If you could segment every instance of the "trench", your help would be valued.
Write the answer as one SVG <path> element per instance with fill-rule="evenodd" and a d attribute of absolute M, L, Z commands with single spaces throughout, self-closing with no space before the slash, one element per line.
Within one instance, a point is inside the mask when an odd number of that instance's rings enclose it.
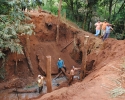
<path fill-rule="evenodd" d="M 22 89 L 25 90 L 32 90 L 36 89 L 36 92 L 26 93 L 19 93 L 13 92 L 11 91 L 15 90 L 15 88 L 11 89 L 7 89 L 3 90 L 0 91 L 0 100 L 27 100 L 32 98 L 36 98 L 47 93 L 47 88 L 45 80 L 44 83 L 43 89 L 41 93 L 38 92 L 38 88 L 37 84 L 32 83 L 34 84 L 31 86 L 27 86 Z M 60 85 L 65 82 L 67 82 L 67 80 L 65 76 L 61 76 L 55 80 L 54 77 L 56 76 L 53 76 L 52 81 L 52 89 L 53 91 L 59 88 L 59 84 Z M 78 78 L 77 74 L 76 76 L 73 77 L 77 80 Z"/>
<path fill-rule="evenodd" d="M 33 84 L 33 85 L 29 87 L 29 86 L 24 87 L 23 90 L 29 90 L 36 89 L 36 92 L 32 93 L 34 92 L 28 93 L 20 93 L 12 92 L 13 89 L 0 90 L 0 100 L 27 100 L 31 98 L 36 98 L 47 93 L 47 88 L 46 83 L 44 83 L 43 90 L 39 95 L 38 91 L 38 87 L 37 84 Z M 69 86 L 68 85 L 63 85 L 63 83 L 67 83 L 66 84 L 68 83 L 68 80 L 63 76 L 60 77 L 55 80 L 54 81 L 54 77 L 56 76 L 52 75 L 52 89 L 53 91 L 60 88 L 65 87 Z M 81 51 L 80 48 L 77 52 L 77 50 L 72 50 L 72 52 L 70 54 L 71 58 L 79 64 L 83 63 L 82 62 L 83 56 L 83 51 Z M 38 69 L 43 76 L 46 76 L 45 72 L 41 69 L 40 69 L 41 67 L 39 66 L 41 66 L 39 62 L 40 62 L 40 60 L 39 55 L 36 55 L 37 62 L 39 67 L 38 68 Z M 93 65 L 95 61 L 93 60 L 89 62 L 88 62 L 86 66 L 86 70 L 88 71 L 92 70 Z M 74 78 L 75 82 L 78 82 L 79 80 L 79 72 L 76 74 L 75 74 Z M 87 51 L 87 54 L 90 54 L 90 51 Z M 78 48 L 79 48 L 79 45 L 81 44 L 77 44 Z M 59 86 L 57 85 L 60 84 Z M 91 50 L 90 48 L 89 50 Z M 71 42 L 72 44 L 72 41 Z"/>
<path fill-rule="evenodd" d="M 44 84 L 42 92 L 39 94 L 38 89 L 38 88 L 37 84 L 31 83 L 34 85 L 30 86 L 26 86 L 23 88 L 21 89 L 26 90 L 31 90 L 36 89 L 36 92 L 26 93 L 21 93 L 13 92 L 11 91 L 15 90 L 15 88 L 11 89 L 1 90 L 0 93 L 0 100 L 27 100 L 32 98 L 36 98 L 47 93 L 47 88 L 46 83 L 44 80 Z M 60 88 L 69 86 L 64 84 L 63 86 L 63 83 L 66 83 L 67 85 L 68 81 L 66 78 L 67 77 L 61 76 L 55 80 L 55 78 L 54 80 L 55 75 L 52 75 L 52 82 L 51 80 L 52 84 L 52 91 L 53 91 Z M 76 58 L 77 59 L 73 59 L 78 63 L 81 64 L 82 62 L 82 55 L 83 55 L 82 51 L 76 52 L 75 53 L 73 49 L 73 53 L 72 51 L 71 56 L 72 58 Z M 86 70 L 89 71 L 92 69 L 93 65 L 93 64 L 95 61 L 94 60 L 90 61 L 87 65 Z M 79 73 L 78 70 L 74 77 L 75 82 L 78 82 L 79 80 Z M 39 69 L 40 73 L 44 75 L 45 74 L 42 70 L 41 68 L 40 71 Z M 39 64 L 39 58 L 37 55 L 37 60 Z"/>
<path fill-rule="evenodd" d="M 0 100 L 27 100 L 32 98 L 36 98 L 43 95 L 47 93 L 47 88 L 46 83 L 44 80 L 44 84 L 42 92 L 39 95 L 38 88 L 37 84 L 32 83 L 32 86 L 26 86 L 23 88 L 21 89 L 26 90 L 31 90 L 36 89 L 36 92 L 26 93 L 22 93 L 12 92 L 12 91 L 16 89 L 14 88 L 12 89 L 0 90 Z M 55 80 L 55 78 L 54 80 L 55 75 L 52 75 L 52 82 L 51 80 L 52 86 L 52 91 L 53 91 L 60 88 L 64 87 L 68 87 L 68 80 L 65 78 L 67 77 L 61 76 Z M 81 64 L 82 63 L 82 59 L 83 53 L 82 51 L 77 52 L 73 50 L 71 54 L 69 55 L 73 58 L 71 59 L 76 58 L 74 59 L 77 63 Z M 93 64 L 95 61 L 93 60 L 91 61 L 88 63 L 87 62 L 86 69 L 88 71 L 92 70 Z M 41 69 L 40 68 L 40 62 L 39 64 L 40 60 L 39 62 L 40 59 L 38 55 L 37 56 L 37 62 L 39 66 L 38 69 L 42 75 L 46 76 L 45 72 Z M 80 77 L 79 73 L 81 73 L 77 71 L 77 72 L 74 77 L 75 82 L 78 82 L 79 80 L 79 75 Z M 65 83 L 67 84 L 64 84 Z"/>

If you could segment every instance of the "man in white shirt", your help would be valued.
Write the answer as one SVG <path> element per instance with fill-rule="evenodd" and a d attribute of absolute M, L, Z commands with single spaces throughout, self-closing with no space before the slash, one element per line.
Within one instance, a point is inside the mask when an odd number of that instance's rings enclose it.
<path fill-rule="evenodd" d="M 44 77 L 40 75 L 38 75 L 38 79 L 37 82 L 39 89 L 39 93 L 42 91 L 43 87 L 43 81 Z"/>

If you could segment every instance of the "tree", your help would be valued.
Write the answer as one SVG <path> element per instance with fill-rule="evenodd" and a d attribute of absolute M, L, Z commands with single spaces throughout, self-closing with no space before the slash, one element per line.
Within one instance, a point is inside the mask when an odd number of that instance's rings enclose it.
<path fill-rule="evenodd" d="M 59 5 L 58 13 L 58 17 L 57 21 L 58 19 L 57 24 L 57 33 L 56 38 L 56 42 L 58 45 L 59 37 L 59 30 L 60 18 L 61 14 L 60 16 L 61 8 L 62 0 L 60 0 Z"/>
<path fill-rule="evenodd" d="M 19 41 L 18 35 L 22 33 L 29 34 L 31 35 L 33 32 L 32 28 L 35 26 L 32 24 L 28 24 L 24 21 L 30 19 L 26 16 L 24 14 L 21 10 L 20 2 L 17 0 L 13 0 L 8 2 L 7 0 L 3 1 L 5 2 L 0 1 L 0 2 L 3 6 L 2 5 L 3 11 L 3 12 L 0 16 L 0 37 L 1 35 L 0 44 L 0 58 L 3 58 L 5 55 L 4 51 L 9 50 L 12 52 L 17 52 L 19 54 L 23 54 L 22 47 L 20 44 L 20 39 Z M 10 6 L 9 7 L 9 8 L 6 7 Z"/>
<path fill-rule="evenodd" d="M 32 24 L 27 24 L 26 21 L 30 19 L 29 17 L 25 16 L 24 12 L 22 12 L 21 8 L 21 4 L 20 0 L 10 0 L 12 1 L 4 0 L 5 1 L 1 0 L 0 1 L 0 5 L 1 3 L 0 9 L 3 9 L 1 10 L 0 11 L 1 12 L 0 19 L 0 38 L 1 36 L 0 41 L 0 59 L 4 61 L 3 62 L 2 67 L 0 67 L 0 78 L 4 78 L 5 74 L 3 73 L 5 62 L 6 64 L 6 60 L 5 58 L 8 51 L 12 51 L 11 52 L 16 54 L 17 57 L 17 54 L 24 54 L 22 48 L 23 50 L 23 46 L 20 44 L 19 35 L 23 34 L 27 34 L 31 35 L 33 32 L 32 28 L 35 26 Z M 17 68 L 17 58 L 16 60 L 16 66 Z M 15 69 L 16 72 L 16 68 Z"/>

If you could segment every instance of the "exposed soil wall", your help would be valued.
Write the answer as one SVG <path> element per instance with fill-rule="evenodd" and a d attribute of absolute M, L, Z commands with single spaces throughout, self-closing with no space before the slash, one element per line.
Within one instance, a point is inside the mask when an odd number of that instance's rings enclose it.
<path fill-rule="evenodd" d="M 112 89 L 114 88 L 108 84 L 114 84 L 113 86 L 116 86 L 116 84 L 112 83 L 112 81 L 109 81 L 109 78 L 118 78 L 120 73 L 120 71 L 115 70 L 112 66 L 119 68 L 120 68 L 120 65 L 118 65 L 123 63 L 123 59 L 125 55 L 124 49 L 125 47 L 125 42 L 124 40 L 120 41 L 113 39 L 108 39 L 104 42 L 100 39 L 91 34 L 71 25 L 71 24 L 64 21 L 63 20 L 60 24 L 59 33 L 60 31 L 59 38 L 59 44 L 57 45 L 55 41 L 56 39 L 56 29 L 57 17 L 47 13 L 40 13 L 30 12 L 31 21 L 27 21 L 30 23 L 33 22 L 36 26 L 34 30 L 35 34 L 31 36 L 27 36 L 23 34 L 19 36 L 21 42 L 19 42 L 23 45 L 24 55 L 18 55 L 16 58 L 16 54 L 8 52 L 8 56 L 6 60 L 5 68 L 7 73 L 4 82 L 1 79 L 0 88 L 0 89 L 11 88 L 16 86 L 17 87 L 22 87 L 29 83 L 35 82 L 38 74 L 42 74 L 46 73 L 46 56 L 50 55 L 52 57 L 51 62 L 52 74 L 56 74 L 58 71 L 57 66 L 56 64 L 59 57 L 61 57 L 64 61 L 68 71 L 69 72 L 72 66 L 79 67 L 83 66 L 82 65 L 82 61 L 84 46 L 83 47 L 85 34 L 89 36 L 89 39 L 87 49 L 87 74 L 88 76 L 81 82 L 74 81 L 76 83 L 69 87 L 65 87 L 63 86 L 67 86 L 67 83 L 63 83 L 65 84 L 59 87 L 64 87 L 63 88 L 44 95 L 38 99 L 36 100 L 92 100 L 96 100 L 94 99 L 103 100 L 112 100 L 108 94 L 106 94 L 107 90 L 104 85 L 108 86 L 108 88 Z M 32 67 L 33 75 L 29 69 L 29 60 L 31 61 L 30 64 Z M 43 73 L 39 72 L 38 66 L 42 69 Z M 122 98 L 123 97 L 114 99 L 115 100 L 125 100 Z M 17 68 L 15 71 L 16 65 L 16 60 L 17 62 Z"/>

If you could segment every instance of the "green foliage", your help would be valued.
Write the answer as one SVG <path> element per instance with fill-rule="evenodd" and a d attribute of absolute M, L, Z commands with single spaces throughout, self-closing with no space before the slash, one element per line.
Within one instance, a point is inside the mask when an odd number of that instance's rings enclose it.
<path fill-rule="evenodd" d="M 107 19 L 109 23 L 113 24 L 114 26 L 114 31 L 112 35 L 115 38 L 120 39 L 124 39 L 125 37 L 125 30 L 124 25 L 125 15 L 124 17 L 125 11 L 125 1 L 123 0 L 62 0 L 62 9 L 61 13 L 63 16 L 64 12 L 63 12 L 65 9 L 67 19 L 68 19 L 76 23 L 79 27 L 84 28 L 84 30 L 89 31 L 90 31 L 89 27 L 90 25 L 90 21 L 92 24 L 92 28 L 91 32 L 93 32 L 95 31 L 95 27 L 94 24 L 99 18 L 102 21 L 104 21 L 104 19 Z M 50 11 L 53 13 L 57 15 L 58 11 L 58 8 L 59 0 L 46 0 L 46 2 L 42 9 Z M 111 12 L 110 12 L 109 8 L 110 9 L 111 7 Z M 120 35 L 116 35 L 116 33 L 118 34 Z"/>
<path fill-rule="evenodd" d="M 33 30 L 32 30 L 35 26 L 32 24 L 28 24 L 27 25 L 26 20 L 30 20 L 30 18 L 24 15 L 24 14 L 21 10 L 21 2 L 18 0 L 10 0 L 12 1 L 5 0 L 5 2 L 3 2 L 0 0 L 0 3 L 3 5 L 0 9 L 3 8 L 4 8 L 3 11 L 9 10 L 7 11 L 9 12 L 2 12 L 2 14 L 0 16 L 0 38 L 1 36 L 0 41 L 0 58 L 4 58 L 4 55 L 5 57 L 4 51 L 9 50 L 12 52 L 15 52 L 19 54 L 23 54 L 22 47 L 20 44 L 20 42 L 18 38 L 18 34 L 24 33 L 27 34 L 31 35 L 33 32 Z M 7 8 L 9 5 L 9 9 Z"/>
<path fill-rule="evenodd" d="M 54 14 L 57 15 L 58 13 L 58 0 L 49 0 L 45 2 L 44 0 L 44 6 L 41 8 L 48 11 L 50 11 Z"/>
<path fill-rule="evenodd" d="M 5 58 L 5 54 L 0 51 L 0 58 L 4 59 Z"/>
<path fill-rule="evenodd" d="M 110 95 L 114 98 L 119 96 L 125 93 L 125 89 L 122 87 L 118 87 L 110 91 Z"/>
<path fill-rule="evenodd" d="M 11 7 L 7 2 L 7 0 L 0 0 L 0 14 L 8 14 L 9 13 L 9 9 L 11 9 Z"/>

